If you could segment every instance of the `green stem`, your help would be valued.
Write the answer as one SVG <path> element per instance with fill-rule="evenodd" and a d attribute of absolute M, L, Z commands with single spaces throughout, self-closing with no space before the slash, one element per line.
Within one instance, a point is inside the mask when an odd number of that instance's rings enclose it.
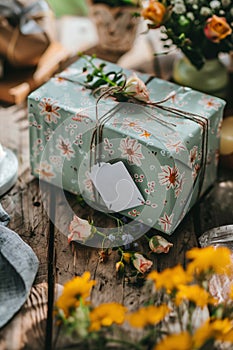
<path fill-rule="evenodd" d="M 105 234 L 97 230 L 96 230 L 95 234 L 96 233 L 101 236 L 105 238 L 106 240 L 107 236 Z"/>
<path fill-rule="evenodd" d="M 105 83 L 107 83 L 111 86 L 118 86 L 118 85 L 107 77 L 93 62 L 93 58 L 89 59 L 88 59 L 84 56 L 83 56 L 91 65 L 94 70 L 98 71 L 97 76 L 101 78 L 107 82 Z"/>
<path fill-rule="evenodd" d="M 114 86 L 119 86 L 117 84 L 108 78 L 105 74 L 101 73 L 101 75 L 102 79 L 106 81 L 109 85 Z"/>
<path fill-rule="evenodd" d="M 118 250 L 121 254 L 121 260 L 119 261 L 123 261 L 123 256 L 124 252 L 121 247 L 118 247 Z"/>

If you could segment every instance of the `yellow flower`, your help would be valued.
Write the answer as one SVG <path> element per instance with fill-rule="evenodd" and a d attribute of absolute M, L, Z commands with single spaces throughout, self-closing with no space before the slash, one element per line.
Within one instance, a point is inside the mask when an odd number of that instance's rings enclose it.
<path fill-rule="evenodd" d="M 157 271 L 153 271 L 149 274 L 147 278 L 153 280 L 155 284 L 155 289 L 160 289 L 164 288 L 169 292 L 170 292 L 175 289 L 176 289 L 181 285 L 188 284 L 186 283 L 190 282 L 191 278 L 184 270 L 181 265 L 178 265 L 173 268 L 168 268 L 159 273 Z"/>
<path fill-rule="evenodd" d="M 199 348 L 203 345 L 204 345 L 207 340 L 214 339 L 226 341 L 226 340 L 233 341 L 232 332 L 232 323 L 229 319 L 217 320 L 211 322 L 209 318 L 203 325 L 198 328 L 193 337 L 195 348 Z M 229 339 L 226 338 L 229 336 Z"/>
<path fill-rule="evenodd" d="M 193 302 L 198 306 L 202 308 L 208 304 L 213 303 L 211 304 L 216 303 L 216 300 L 213 298 L 211 296 L 208 292 L 199 286 L 197 285 L 188 285 L 190 286 L 185 285 L 181 285 L 176 295 L 176 304 L 179 305 L 182 301 L 183 300 L 188 300 Z"/>
<path fill-rule="evenodd" d="M 127 318 L 131 326 L 138 328 L 142 328 L 149 325 L 153 325 L 157 324 L 161 321 L 163 320 L 170 310 L 167 305 L 164 304 L 157 307 L 153 305 L 152 305 L 145 307 L 140 308 L 139 310 L 133 313 L 129 314 Z"/>
<path fill-rule="evenodd" d="M 229 293 L 229 297 L 232 301 L 233 299 L 233 284 L 231 284 L 229 289 L 230 289 Z"/>
<path fill-rule="evenodd" d="M 123 259 L 126 263 L 130 263 L 132 255 L 132 253 L 127 252 L 123 252 Z"/>
<path fill-rule="evenodd" d="M 64 286 L 63 292 L 61 296 L 57 299 L 56 305 L 57 309 L 63 310 L 65 317 L 68 317 L 73 310 L 77 307 L 79 306 L 81 297 L 83 301 L 89 297 L 91 289 L 92 289 L 93 285 L 95 285 L 95 281 L 94 280 L 90 280 L 90 272 L 85 272 L 82 276 L 78 276 L 67 282 Z"/>
<path fill-rule="evenodd" d="M 166 337 L 159 343 L 155 346 L 153 350 L 178 350 L 176 349 L 183 350 L 191 350 L 193 349 L 192 344 L 192 339 L 191 335 L 187 332 L 181 332 L 183 333 L 170 335 Z"/>
<path fill-rule="evenodd" d="M 191 274 L 205 272 L 210 272 L 220 274 L 230 274 L 231 270 L 230 268 L 231 260 L 231 253 L 229 249 L 225 247 L 216 247 L 211 246 L 203 248 L 194 248 L 187 252 L 186 255 L 188 259 L 193 260 L 188 264 L 187 271 Z"/>
<path fill-rule="evenodd" d="M 158 27 L 163 23 L 164 18 L 166 14 L 166 8 L 163 4 L 158 1 L 154 0 L 150 0 L 149 5 L 145 8 L 143 9 L 141 14 L 144 18 L 149 20 L 152 21 L 155 26 Z"/>
<path fill-rule="evenodd" d="M 127 309 L 122 305 L 117 303 L 111 302 L 113 303 L 105 303 L 100 305 L 93 310 L 90 314 L 90 322 L 91 324 L 89 330 L 92 331 L 98 331 L 102 326 L 104 327 L 108 327 L 112 325 L 114 323 L 118 324 L 122 324 L 124 322 Z"/>

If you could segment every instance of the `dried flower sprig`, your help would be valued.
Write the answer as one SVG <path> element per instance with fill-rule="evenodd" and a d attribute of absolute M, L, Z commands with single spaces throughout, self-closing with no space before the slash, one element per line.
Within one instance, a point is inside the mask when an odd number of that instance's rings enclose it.
<path fill-rule="evenodd" d="M 127 78 L 121 68 L 118 72 L 112 71 L 105 72 L 106 63 L 102 62 L 98 64 L 95 63 L 96 55 L 88 56 L 84 55 L 80 54 L 80 55 L 86 62 L 83 68 L 83 73 L 88 72 L 88 73 L 84 82 L 84 86 L 88 89 L 92 90 L 94 94 L 105 95 L 103 94 L 110 95 L 118 101 L 122 102 L 127 101 L 131 98 L 143 102 L 148 102 L 150 101 L 148 89 L 142 80 L 134 73 L 129 77 Z"/>
<path fill-rule="evenodd" d="M 116 273 L 122 274 L 124 270 L 124 263 L 131 265 L 138 273 L 143 275 L 151 269 L 152 265 L 152 261 L 148 259 L 142 254 L 134 251 L 130 251 L 126 250 L 122 244 L 128 245 L 128 238 L 129 234 L 125 234 L 123 230 L 123 224 L 121 220 L 117 219 L 118 226 L 118 230 L 115 237 L 109 237 L 109 235 L 99 231 L 94 225 L 93 221 L 90 222 L 87 220 L 79 218 L 77 215 L 74 215 L 72 220 L 69 225 L 68 243 L 75 242 L 84 244 L 88 244 L 88 240 L 93 239 L 95 235 L 99 236 L 102 241 L 102 247 L 99 253 L 100 262 L 107 262 L 111 247 L 106 248 L 104 244 L 108 241 L 111 245 L 111 241 L 113 238 L 117 242 L 121 243 L 121 246 L 116 246 L 120 256 L 120 260 L 116 264 Z M 161 238 L 161 236 L 155 236 L 149 239 L 149 246 L 151 249 L 151 252 L 156 252 L 161 253 L 165 245 L 169 246 L 169 248 L 163 251 L 167 253 L 172 244 Z M 151 248 L 151 239 L 154 243 L 154 246 Z M 133 236 L 130 235 L 130 240 L 133 241 Z"/>

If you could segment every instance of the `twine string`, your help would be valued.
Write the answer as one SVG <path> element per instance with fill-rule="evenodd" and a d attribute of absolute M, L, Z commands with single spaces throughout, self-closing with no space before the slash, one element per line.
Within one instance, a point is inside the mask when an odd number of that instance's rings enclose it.
<path fill-rule="evenodd" d="M 125 97 L 127 97 L 127 102 L 132 103 L 136 103 L 139 105 L 146 107 L 151 107 L 151 110 L 148 112 L 151 118 L 156 121 L 167 126 L 176 127 L 176 124 L 169 121 L 165 121 L 161 119 L 156 115 L 153 114 L 153 107 L 170 113 L 178 118 L 184 118 L 192 121 L 196 123 L 202 128 L 201 156 L 200 169 L 194 181 L 193 188 L 199 178 L 199 182 L 198 197 L 200 197 L 201 192 L 204 180 L 207 160 L 208 142 L 208 134 L 209 122 L 206 116 L 182 110 L 177 108 L 164 105 L 164 103 L 175 97 L 177 93 L 176 91 L 172 91 L 164 98 L 155 102 L 151 101 L 145 102 L 139 100 L 132 95 L 130 96 L 124 93 L 124 89 L 126 85 L 126 77 L 123 73 L 124 79 L 122 86 L 100 87 L 93 91 L 94 96 L 100 93 L 96 101 L 95 108 L 96 122 L 95 127 L 92 133 L 90 145 L 90 171 L 93 164 L 100 164 L 102 150 L 101 150 L 103 135 L 103 130 L 105 125 L 113 116 L 119 105 L 113 107 L 113 109 L 100 117 L 98 108 L 101 100 L 107 97 L 116 97 L 121 94 Z M 86 85 L 83 83 L 69 78 L 64 77 L 62 78 L 71 82 L 84 86 Z M 154 78 L 152 77 L 147 80 L 146 84 Z M 93 157 L 93 152 L 94 154 L 94 160 Z"/>
<path fill-rule="evenodd" d="M 208 145 L 208 132 L 209 122 L 207 118 L 199 114 L 194 113 L 186 111 L 173 107 L 162 105 L 166 102 L 175 97 L 177 91 L 172 91 L 163 99 L 155 102 L 151 101 L 147 102 L 141 101 L 132 96 L 130 96 L 127 102 L 132 103 L 136 103 L 142 106 L 147 107 L 151 107 L 149 114 L 151 118 L 159 122 L 168 126 L 176 127 L 175 124 L 168 121 L 163 120 L 153 114 L 153 108 L 157 108 L 169 112 L 179 118 L 185 118 L 192 121 L 196 123 L 201 127 L 202 131 L 201 154 L 200 170 L 195 178 L 193 183 L 193 187 L 195 187 L 197 181 L 199 178 L 198 199 L 200 196 L 204 180 L 205 172 L 206 168 Z M 104 98 L 116 95 L 123 92 L 125 85 L 123 86 L 116 86 L 108 88 L 104 88 L 104 92 L 97 98 L 95 107 L 96 113 L 96 123 L 95 128 L 92 134 L 90 149 L 93 150 L 93 142 L 94 144 L 94 164 L 99 164 L 100 162 L 102 152 L 103 130 L 106 123 L 113 117 L 118 106 L 116 106 L 109 112 L 100 117 L 99 116 L 99 111 L 98 109 L 100 101 Z M 93 164 L 91 156 L 90 163 L 90 171 Z M 98 91 L 102 91 L 99 88 Z"/>

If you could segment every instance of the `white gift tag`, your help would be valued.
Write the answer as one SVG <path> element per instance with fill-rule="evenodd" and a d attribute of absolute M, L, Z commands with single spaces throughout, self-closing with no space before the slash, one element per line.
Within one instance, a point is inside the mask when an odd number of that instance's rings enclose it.
<path fill-rule="evenodd" d="M 102 162 L 93 166 L 90 173 L 90 177 L 95 187 L 99 193 L 104 202 L 108 209 L 117 212 L 141 205 L 144 203 L 144 199 L 141 194 L 131 177 L 123 162 L 120 161 L 114 164 L 106 163 Z"/>

